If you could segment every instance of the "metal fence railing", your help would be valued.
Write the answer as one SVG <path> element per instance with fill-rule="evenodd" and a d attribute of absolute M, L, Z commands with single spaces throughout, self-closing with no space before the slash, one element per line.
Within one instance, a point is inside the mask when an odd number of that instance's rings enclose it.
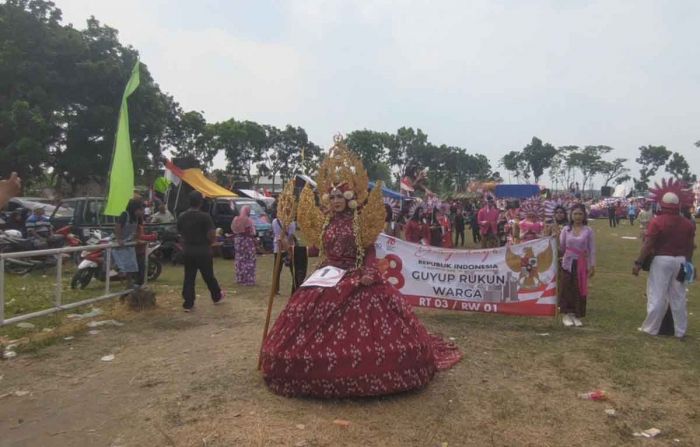
<path fill-rule="evenodd" d="M 48 315 L 57 312 L 82 306 L 103 300 L 128 294 L 132 292 L 133 288 L 114 292 L 110 292 L 110 276 L 112 256 L 112 249 L 120 247 L 117 243 L 83 246 L 5 253 L 0 253 L 0 326 L 6 325 L 37 317 Z M 53 301 L 53 305 L 49 308 L 5 318 L 5 286 L 6 264 L 22 258 L 31 258 L 41 256 L 55 256 L 56 260 L 55 266 L 56 274 Z M 62 301 L 63 287 L 62 277 L 63 273 L 63 254 L 85 251 L 105 250 L 104 260 L 105 277 L 104 294 L 96 297 L 64 304 Z M 143 285 L 145 286 L 148 278 L 148 256 L 145 256 L 144 265 L 145 272 Z M 136 241 L 123 246 L 136 246 Z"/>

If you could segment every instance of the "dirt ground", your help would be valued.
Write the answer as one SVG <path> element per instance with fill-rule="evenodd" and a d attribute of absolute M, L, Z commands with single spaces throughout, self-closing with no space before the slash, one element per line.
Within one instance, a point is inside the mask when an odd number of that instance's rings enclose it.
<path fill-rule="evenodd" d="M 466 356 L 454 369 L 438 374 L 425 390 L 385 398 L 332 401 L 282 398 L 269 392 L 256 368 L 265 311 L 270 258 L 260 259 L 259 287 L 234 289 L 231 277 L 223 281 L 229 293 L 225 303 L 215 307 L 206 297 L 202 283 L 195 313 L 180 312 L 176 269 L 169 284 L 159 286 L 158 309 L 135 314 L 119 310 L 118 319 L 126 324 L 121 327 L 102 327 L 95 336 L 81 330 L 71 341 L 60 338 L 51 345 L 0 363 L 0 446 L 444 446 L 700 446 L 700 400 L 698 370 L 697 322 L 690 320 L 694 330 L 685 342 L 641 336 L 634 329 L 644 314 L 643 304 L 629 319 L 617 303 L 623 296 L 604 297 L 603 285 L 616 281 L 602 272 L 593 290 L 601 297 L 590 309 L 599 322 L 571 331 L 552 320 L 420 310 L 416 311 L 429 329 L 455 339 Z M 578 400 L 577 393 L 602 388 L 611 395 L 608 402 Z M 657 426 L 663 433 L 653 440 L 634 437 L 632 433 Z M 279 296 L 274 309 L 277 314 L 287 300 Z M 347 428 L 333 423 L 337 418 L 351 422 Z M 115 354 L 112 362 L 101 361 L 103 355 Z M 606 414 L 605 409 L 615 409 L 616 416 Z M 637 294 L 644 282 L 635 283 Z"/>

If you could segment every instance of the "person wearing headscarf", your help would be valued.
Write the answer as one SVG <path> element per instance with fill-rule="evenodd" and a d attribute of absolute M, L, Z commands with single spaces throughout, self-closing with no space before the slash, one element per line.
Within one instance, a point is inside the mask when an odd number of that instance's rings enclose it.
<path fill-rule="evenodd" d="M 235 262 L 236 276 L 237 283 L 243 285 L 255 285 L 256 254 L 255 233 L 255 227 L 254 223 L 250 217 L 250 206 L 244 206 L 241 210 L 240 215 L 234 218 L 231 225 L 231 229 L 234 236 Z"/>
<path fill-rule="evenodd" d="M 695 227 L 688 219 L 681 215 L 681 207 L 692 200 L 691 194 L 682 182 L 671 180 L 669 182 L 663 181 L 661 185 L 651 189 L 652 197 L 660 204 L 660 213 L 653 217 L 648 225 L 645 241 L 638 257 L 634 262 L 633 275 L 637 276 L 648 257 L 653 256 L 649 266 L 649 274 L 647 282 L 647 316 L 641 327 L 642 332 L 652 335 L 658 335 L 669 304 L 673 319 L 675 336 L 679 338 L 684 337 L 687 329 L 688 317 L 685 281 L 686 275 L 690 275 L 692 258 L 694 250 Z"/>

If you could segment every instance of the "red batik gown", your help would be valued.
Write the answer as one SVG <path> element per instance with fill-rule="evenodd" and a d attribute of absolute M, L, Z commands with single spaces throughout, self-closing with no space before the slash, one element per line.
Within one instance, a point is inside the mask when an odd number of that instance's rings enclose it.
<path fill-rule="evenodd" d="M 324 264 L 348 270 L 343 278 L 334 288 L 302 287 L 294 293 L 276 321 L 264 344 L 262 369 L 265 381 L 273 392 L 287 396 L 309 396 L 329 398 L 385 395 L 423 387 L 430 381 L 436 370 L 449 368 L 459 361 L 461 354 L 455 347 L 428 333 L 394 287 L 382 279 L 377 269 L 373 249 L 368 250 L 363 268 L 355 269 L 356 245 L 352 229 L 352 213 L 342 213 L 333 217 L 324 234 L 323 243 L 327 259 Z M 373 285 L 363 286 L 358 282 L 363 275 L 369 275 L 376 281 Z"/>

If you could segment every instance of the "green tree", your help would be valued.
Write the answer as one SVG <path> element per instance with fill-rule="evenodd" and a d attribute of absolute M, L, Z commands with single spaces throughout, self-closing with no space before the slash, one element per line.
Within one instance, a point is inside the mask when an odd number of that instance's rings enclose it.
<path fill-rule="evenodd" d="M 424 156 L 428 149 L 428 136 L 419 129 L 415 130 L 409 127 L 402 127 L 392 136 L 389 147 L 388 154 L 388 160 L 391 167 L 395 169 L 397 181 L 410 170 L 415 170 L 425 166 L 420 164 L 420 159 L 424 159 Z"/>
<path fill-rule="evenodd" d="M 574 145 L 558 146 L 557 152 L 553 157 L 549 169 L 549 174 L 553 184 L 554 189 L 566 189 L 573 179 L 574 167 L 570 165 L 569 160 L 571 154 L 580 151 L 579 147 Z"/>
<path fill-rule="evenodd" d="M 500 159 L 500 165 L 508 171 L 513 173 L 516 178 L 516 181 L 520 181 L 521 177 L 527 182 L 529 183 L 530 174 L 531 170 L 529 165 L 522 155 L 520 151 L 511 151 Z"/>
<path fill-rule="evenodd" d="M 677 179 L 685 181 L 687 183 L 693 183 L 697 180 L 697 176 L 691 173 L 689 165 L 686 160 L 684 156 L 676 152 L 674 152 L 665 167 L 666 172 L 670 173 L 672 175 Z"/>
<path fill-rule="evenodd" d="M 641 192 L 647 191 L 649 180 L 655 175 L 659 168 L 663 166 L 671 156 L 672 153 L 664 146 L 655 146 L 650 145 L 639 147 L 640 155 L 634 160 L 642 166 L 639 173 L 639 178 L 634 178 L 635 189 Z"/>
<path fill-rule="evenodd" d="M 178 108 L 175 114 L 175 118 L 168 133 L 168 143 L 175 148 L 174 156 L 179 158 L 186 157 L 191 157 L 199 160 L 203 167 L 210 167 L 214 157 L 216 156 L 217 152 L 211 145 L 211 141 L 213 137 L 213 127 L 207 123 L 203 115 L 199 112 L 195 111 L 183 112 Z"/>
<path fill-rule="evenodd" d="M 612 147 L 601 145 L 596 146 L 590 145 L 584 147 L 582 150 L 570 153 L 568 157 L 568 164 L 573 168 L 577 169 L 581 172 L 582 176 L 581 190 L 584 191 L 586 187 L 596 174 L 603 173 L 607 167 L 604 163 L 602 156 L 612 151 Z"/>
<path fill-rule="evenodd" d="M 248 182 L 253 183 L 253 166 L 262 160 L 262 154 L 268 144 L 265 128 L 256 122 L 248 121 L 237 121 L 233 118 L 222 122 L 212 124 L 210 129 L 211 135 L 211 148 L 217 152 L 223 150 L 227 161 L 227 170 L 237 178 L 245 178 Z"/>
<path fill-rule="evenodd" d="M 392 139 L 391 135 L 385 132 L 378 132 L 364 129 L 353 131 L 347 134 L 346 143 L 350 149 L 358 155 L 362 160 L 371 180 L 375 180 L 380 179 L 386 182 L 388 173 L 388 178 L 391 182 L 390 168 L 387 163 L 389 150 L 391 146 Z"/>
<path fill-rule="evenodd" d="M 615 180 L 620 177 L 625 176 L 629 173 L 629 169 L 624 166 L 628 159 L 622 158 L 617 158 L 612 161 L 613 162 L 603 161 L 600 162 L 600 172 L 604 178 L 604 182 L 603 186 L 607 186 L 610 182 Z"/>
<path fill-rule="evenodd" d="M 66 183 L 73 189 L 90 179 L 103 183 L 110 165 L 119 106 L 123 89 L 138 55 L 135 49 L 119 44 L 116 30 L 102 25 L 92 17 L 87 22 L 87 28 L 81 31 L 61 24 L 61 13 L 52 2 L 40 0 L 9 0 L 0 6 L 0 99 L 0 171 L 17 170 L 28 183 L 48 169 L 58 186 Z M 146 66 L 142 64 L 141 85 L 129 102 L 133 156 L 138 175 L 150 175 L 158 164 L 162 148 L 166 145 L 164 136 L 176 109 L 174 100 L 160 91 L 151 78 Z"/>
<path fill-rule="evenodd" d="M 524 161 L 526 161 L 530 168 L 534 177 L 535 182 L 537 183 L 544 172 L 544 170 L 551 166 L 552 160 L 557 153 L 557 151 L 551 144 L 547 143 L 544 144 L 539 138 L 533 137 L 530 144 L 527 145 L 522 151 L 520 155 Z"/>

